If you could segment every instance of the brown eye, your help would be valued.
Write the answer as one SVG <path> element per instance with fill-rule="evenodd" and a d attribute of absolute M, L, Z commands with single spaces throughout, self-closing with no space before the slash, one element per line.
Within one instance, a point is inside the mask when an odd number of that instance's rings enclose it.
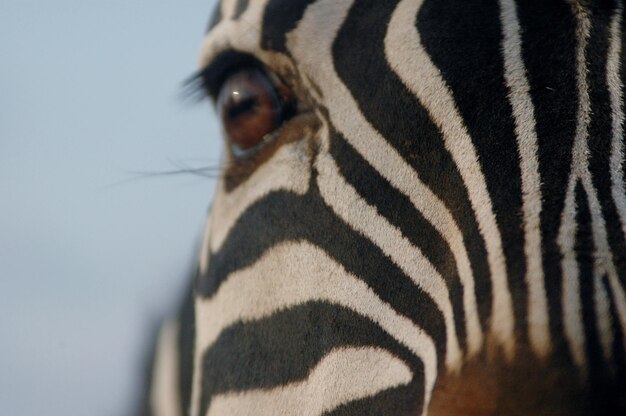
<path fill-rule="evenodd" d="M 269 77 L 259 69 L 249 68 L 233 73 L 223 84 L 218 96 L 217 107 L 225 134 L 234 156 L 241 157 L 248 156 L 272 138 L 270 134 L 277 130 L 285 118 L 285 100 L 280 96 Z"/>

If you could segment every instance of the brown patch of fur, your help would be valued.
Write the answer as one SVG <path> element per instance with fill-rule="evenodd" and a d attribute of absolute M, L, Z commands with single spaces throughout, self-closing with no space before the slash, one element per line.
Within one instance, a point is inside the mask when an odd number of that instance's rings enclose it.
<path fill-rule="evenodd" d="M 609 371 L 599 378 L 590 379 L 568 363 L 564 355 L 555 354 L 548 362 L 542 362 L 528 351 L 518 351 L 514 363 L 506 363 L 502 357 L 489 357 L 482 355 L 467 363 L 458 374 L 442 374 L 435 387 L 429 410 L 429 416 L 494 416 L 498 415 L 541 416 L 626 415 L 624 399 L 626 391 L 620 391 L 620 382 L 613 377 Z"/>
<path fill-rule="evenodd" d="M 430 416 L 450 416 L 454 415 L 477 416 L 515 415 L 536 416 L 573 416 L 587 414 L 579 404 L 583 396 L 581 386 L 576 377 L 566 372 L 556 372 L 548 370 L 536 362 L 523 365 L 506 366 L 500 363 L 487 363 L 481 359 L 466 365 L 459 375 L 448 374 L 441 377 L 436 385 L 429 412 Z"/>

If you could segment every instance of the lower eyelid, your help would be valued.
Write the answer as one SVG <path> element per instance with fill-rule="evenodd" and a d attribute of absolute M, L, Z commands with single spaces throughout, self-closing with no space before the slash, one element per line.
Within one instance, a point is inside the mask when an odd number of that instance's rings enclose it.
<path fill-rule="evenodd" d="M 303 113 L 299 113 L 291 119 L 287 121 L 278 129 L 274 132 L 269 134 L 270 137 L 267 142 L 263 144 L 261 148 L 255 150 L 252 154 L 236 157 L 231 149 L 231 159 L 224 172 L 226 191 L 229 192 L 244 182 L 263 164 L 271 161 L 272 157 L 278 150 L 281 146 L 301 140 L 308 140 L 312 146 L 315 135 L 321 124 L 317 115 L 312 111 L 307 111 Z M 310 154 L 307 150 L 302 153 L 305 158 L 310 158 Z M 312 147 L 308 145 L 302 149 L 309 149 Z"/>
<path fill-rule="evenodd" d="M 232 143 L 230 147 L 234 157 L 241 159 L 242 158 L 249 158 L 259 151 L 261 151 L 275 140 L 280 134 L 282 126 L 276 130 L 263 136 L 259 144 L 251 148 L 246 149 L 242 149 Z"/>
<path fill-rule="evenodd" d="M 280 126 L 275 130 L 265 135 L 257 146 L 249 149 L 241 149 L 236 147 L 236 145 L 231 145 L 231 150 L 233 151 L 233 155 L 238 158 L 248 158 L 261 151 L 279 139 L 281 135 L 285 134 L 287 129 L 294 128 L 293 124 L 305 119 L 313 114 L 313 112 L 307 111 L 305 112 L 297 113 L 288 119 L 282 122 Z M 290 143 L 292 140 L 288 140 Z"/>

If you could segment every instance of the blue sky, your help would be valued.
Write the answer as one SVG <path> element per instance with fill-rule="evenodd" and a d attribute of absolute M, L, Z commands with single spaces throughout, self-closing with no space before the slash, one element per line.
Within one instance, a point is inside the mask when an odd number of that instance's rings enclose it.
<path fill-rule="evenodd" d="M 214 188 L 214 180 L 189 175 L 152 177 L 135 173 L 173 170 L 178 162 L 197 167 L 218 162 L 221 145 L 219 131 L 209 102 L 191 106 L 179 98 L 180 84 L 195 68 L 199 46 L 214 0 L 161 0 L 60 0 L 47 2 L 28 0 L 2 0 L 0 7 L 0 240 L 0 413 L 17 416 L 38 414 L 103 416 L 124 414 L 136 394 L 140 367 L 152 322 L 173 309 L 184 285 Z"/>

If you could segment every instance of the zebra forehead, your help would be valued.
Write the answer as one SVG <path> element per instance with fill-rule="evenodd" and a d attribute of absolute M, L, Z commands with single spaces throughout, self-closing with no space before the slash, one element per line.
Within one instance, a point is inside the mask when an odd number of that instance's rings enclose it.
<path fill-rule="evenodd" d="M 243 15 L 250 6 L 262 5 L 264 9 L 263 24 L 267 24 L 267 30 L 276 33 L 280 33 L 284 34 L 294 27 L 296 22 L 301 18 L 307 6 L 316 0 L 222 0 L 215 6 L 208 23 L 206 32 L 208 33 L 221 22 L 228 19 L 237 20 Z"/>
<path fill-rule="evenodd" d="M 501 44 L 501 36 L 504 29 L 499 15 L 512 7 L 520 9 L 529 21 L 539 20 L 547 23 L 548 19 L 540 18 L 542 8 L 533 6 L 534 1 L 505 2 L 462 2 L 446 0 L 437 1 L 421 0 L 412 1 L 388 0 L 384 2 L 351 0 L 324 1 L 316 0 L 221 0 L 214 8 L 207 29 L 200 62 L 201 67 L 206 67 L 220 52 L 230 49 L 258 56 L 265 64 L 272 60 L 275 65 L 277 55 L 287 56 L 293 61 L 300 61 L 289 49 L 294 45 L 288 45 L 306 15 L 308 29 L 305 39 L 298 35 L 298 48 L 319 50 L 319 40 L 335 30 L 328 25 L 336 19 L 337 10 L 347 10 L 348 24 L 342 24 L 340 33 L 336 33 L 344 42 L 344 49 L 341 53 L 353 53 L 380 52 L 384 36 L 391 27 L 392 13 L 400 5 L 416 15 L 405 19 L 395 19 L 394 29 L 398 34 L 395 47 L 402 49 L 413 41 L 410 33 L 417 28 L 429 53 L 434 50 L 444 53 L 450 50 L 456 50 L 449 58 L 443 55 L 446 61 L 453 59 L 459 68 L 467 62 L 479 60 L 488 66 L 499 65 L 501 49 L 508 46 Z M 583 0 L 562 0 L 553 2 L 545 7 L 555 19 L 569 22 L 562 32 L 552 31 L 551 36 L 558 38 L 562 44 L 569 44 L 575 36 L 575 25 L 572 20 L 572 14 L 586 13 L 598 9 L 612 9 L 615 5 L 612 1 L 594 2 Z M 461 79 L 481 74 L 462 72 Z M 527 48 L 542 49 L 529 42 Z M 333 53 L 337 53 L 337 46 L 332 44 Z M 551 50 L 550 54 L 562 52 Z M 400 21 L 403 29 L 397 28 Z M 362 31 L 367 27 L 369 34 Z M 465 46 L 459 50 L 460 43 Z"/>
<path fill-rule="evenodd" d="M 208 36 L 213 31 L 221 31 L 220 26 L 227 26 L 227 22 L 238 23 L 235 30 L 228 28 L 229 46 L 239 49 L 240 39 L 234 39 L 253 33 L 258 42 L 254 47 L 262 50 L 289 54 L 287 43 L 288 36 L 301 22 L 306 13 L 309 17 L 308 25 L 314 29 L 314 34 L 301 41 L 301 46 L 316 48 L 318 46 L 316 33 L 322 36 L 333 29 L 327 26 L 336 19 L 337 9 L 350 11 L 353 20 L 373 27 L 388 28 L 392 12 L 401 0 L 391 0 L 381 4 L 370 1 L 340 0 L 333 2 L 314 0 L 221 0 L 213 10 L 206 32 Z M 435 13 L 425 13 L 425 21 L 433 22 L 449 20 L 441 11 L 454 6 L 454 2 L 441 2 L 446 4 Z M 363 31 L 343 27 L 342 36 L 350 38 L 363 38 Z M 374 49 L 381 45 L 361 43 L 358 49 Z M 470 23 L 478 32 L 482 32 L 479 22 Z M 455 36 L 455 31 L 450 31 L 445 37 Z M 420 7 L 424 0 L 414 2 Z M 353 9 L 358 9 L 352 14 Z M 417 19 L 412 20 L 417 24 Z"/>
<path fill-rule="evenodd" d="M 206 34 L 214 29 L 218 24 L 226 20 L 238 20 L 251 7 L 259 7 L 264 10 L 261 22 L 248 22 L 253 25 L 262 23 L 266 42 L 277 41 L 276 47 L 284 46 L 284 37 L 290 30 L 294 29 L 297 23 L 302 17 L 307 7 L 314 3 L 320 3 L 316 0 L 220 0 L 212 10 L 206 30 Z M 577 12 L 606 7 L 613 8 L 615 4 L 611 1 L 601 0 L 563 0 L 555 2 L 570 4 Z M 442 2 L 447 4 L 445 8 L 454 8 L 454 2 Z M 380 11 L 373 7 L 372 11 Z M 388 3 L 397 3 L 397 0 Z M 484 6 L 488 8 L 489 4 Z"/>

